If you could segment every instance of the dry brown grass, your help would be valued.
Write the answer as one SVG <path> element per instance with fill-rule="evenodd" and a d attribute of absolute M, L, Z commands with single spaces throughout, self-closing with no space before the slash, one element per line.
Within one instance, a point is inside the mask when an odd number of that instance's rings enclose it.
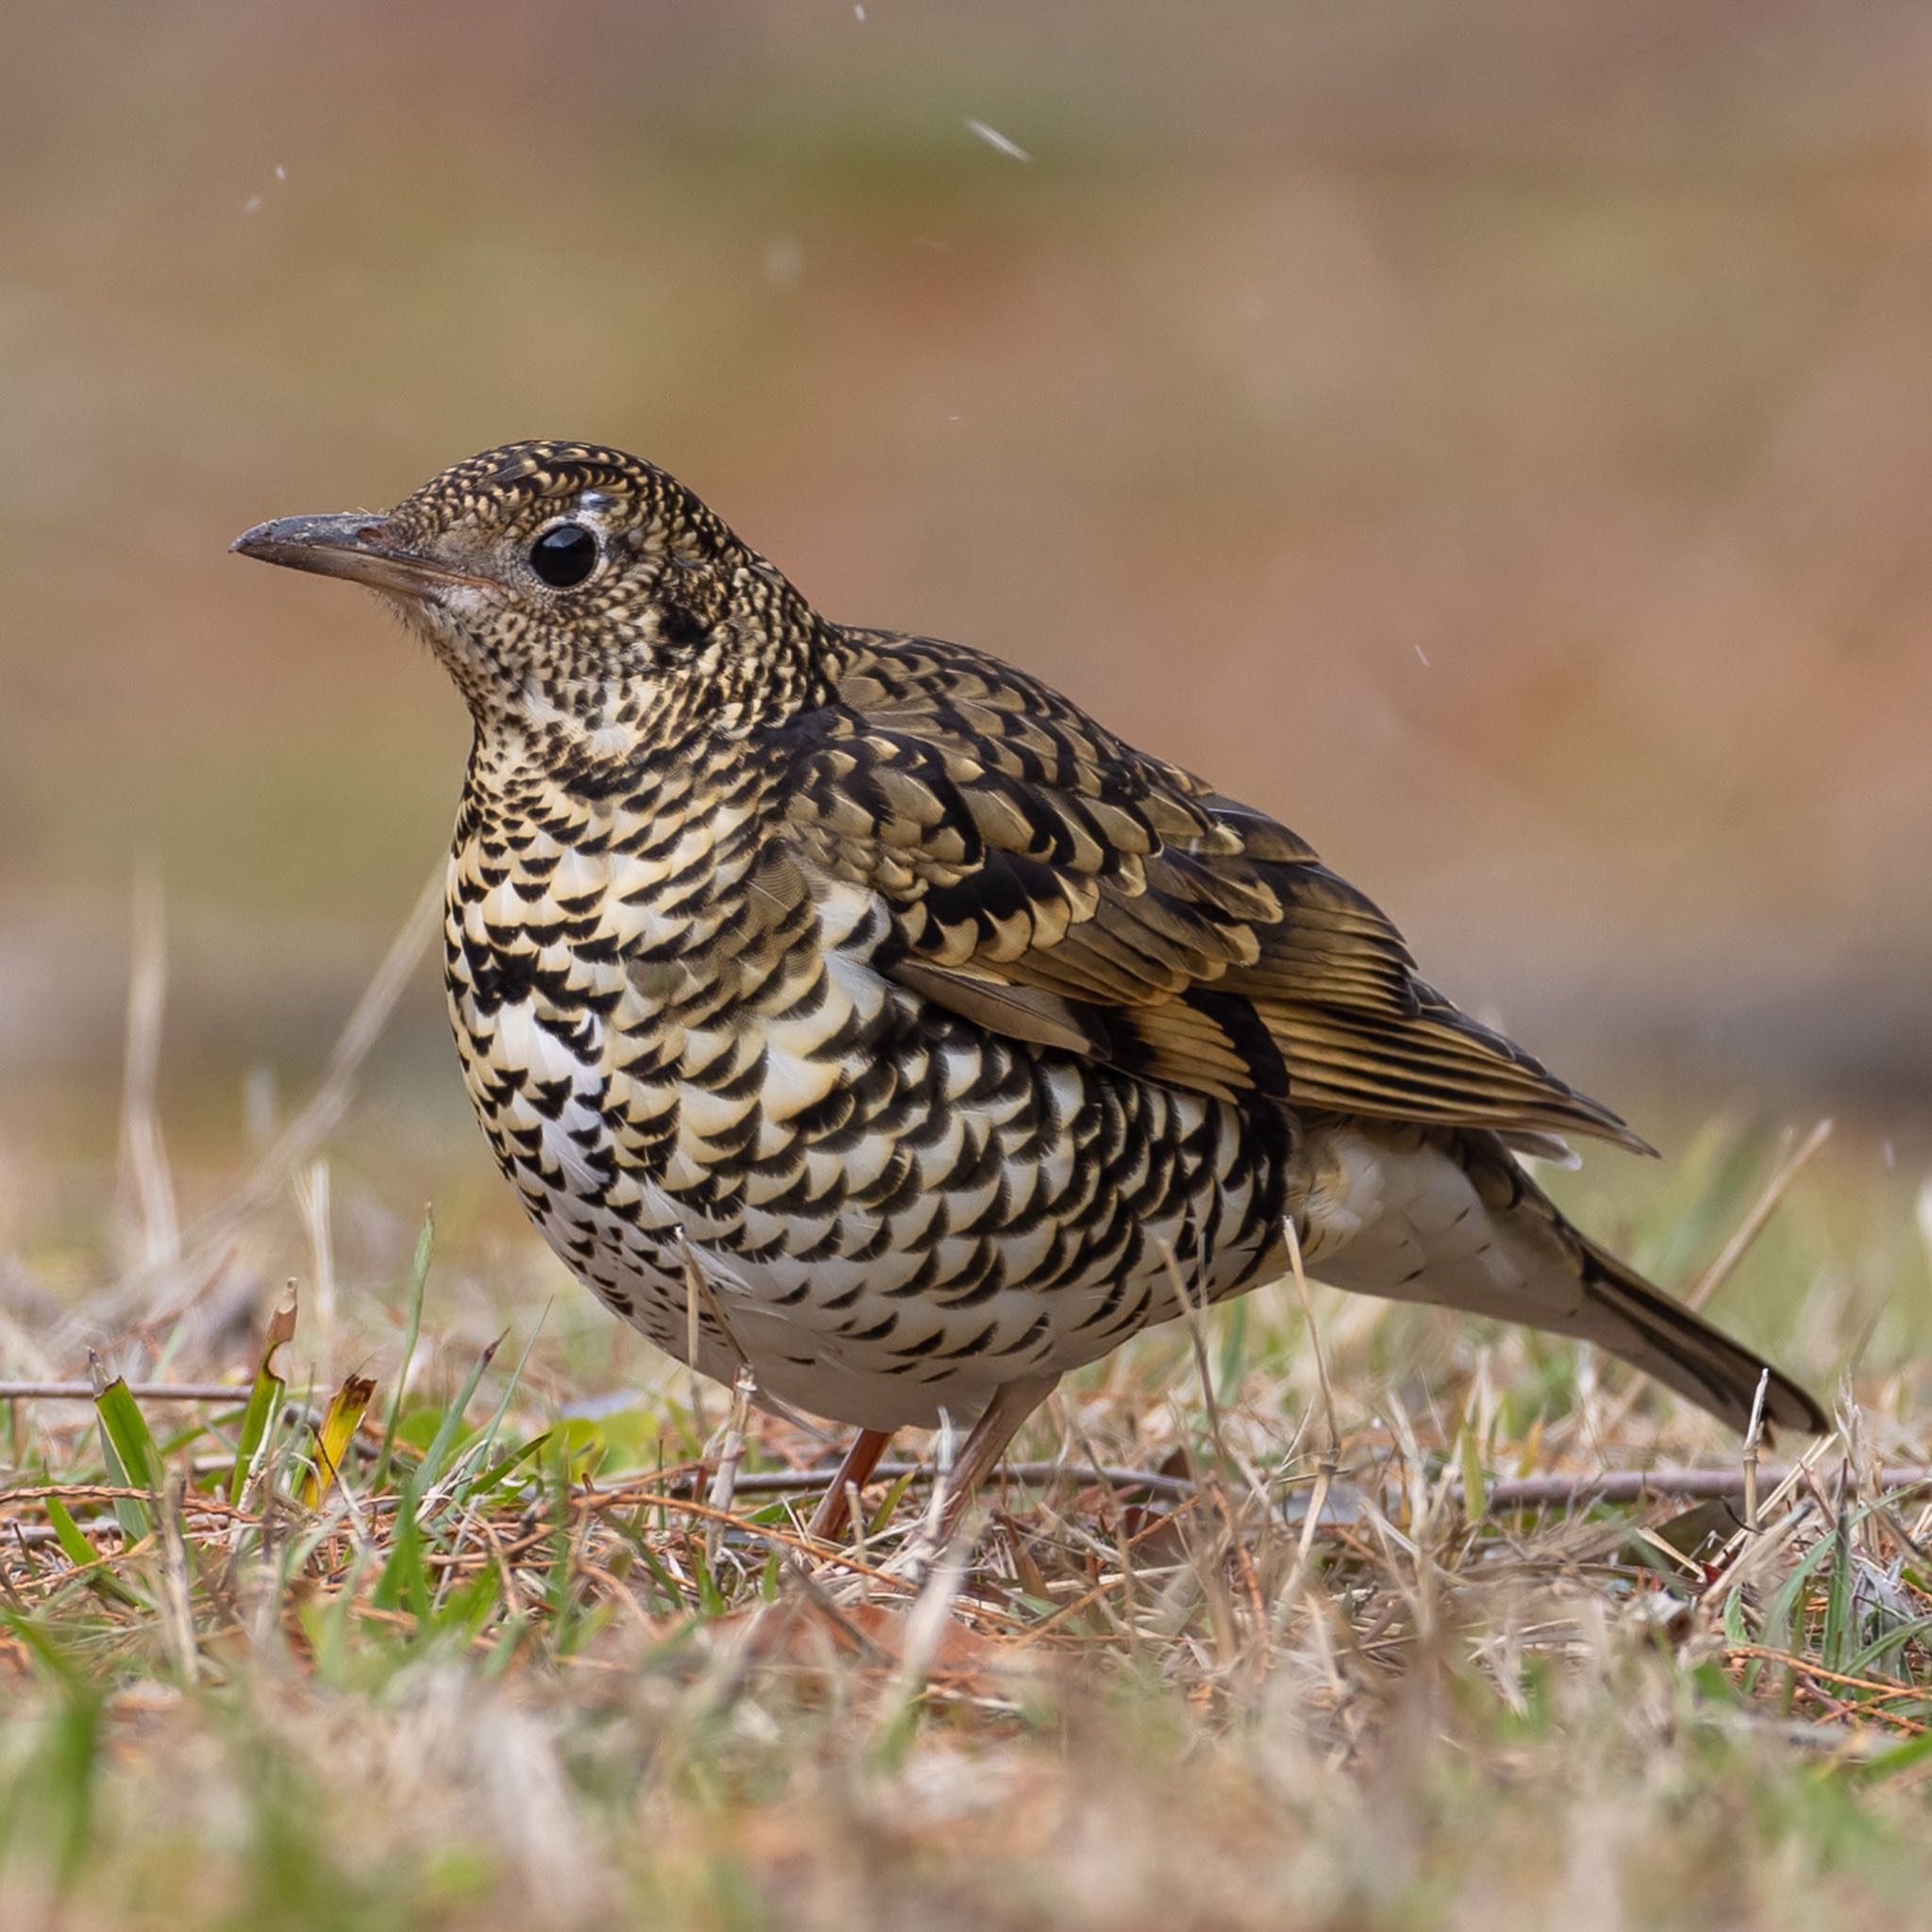
<path fill-rule="evenodd" d="M 1405 8 L 1120 6 L 607 8 L 314 8 L 102 5 L 18 10 L 0 76 L 11 188 L 0 209 L 11 453 L 0 517 L 0 1376 L 42 1391 L 0 1398 L 0 1932 L 199 1927 L 1296 1926 L 1339 1932 L 1930 1925 L 1927 1493 L 1895 1479 L 1932 1451 L 1932 1194 L 1925 1193 L 1927 571 L 1932 48 L 1911 8 L 1492 4 Z M 608 436 L 685 471 L 839 615 L 933 626 L 1009 655 L 1310 835 L 1398 912 L 1436 973 L 1622 1103 L 1678 1093 L 1669 1177 L 1595 1162 L 1566 1194 L 1589 1224 L 1832 1393 L 1846 1425 L 1742 1527 L 1719 1498 L 1591 1491 L 1599 1472 L 1690 1468 L 1743 1490 L 1738 1443 L 1575 1349 L 1399 1307 L 1274 1289 L 1078 1377 L 1024 1435 L 972 1559 L 917 1593 L 878 1574 L 926 1491 L 877 1492 L 878 1535 L 838 1554 L 800 1548 L 797 1488 L 827 1445 L 758 1424 L 726 1506 L 708 1512 L 727 1408 L 602 1315 L 534 1246 L 465 1118 L 427 974 L 347 1112 L 348 1084 L 407 964 L 381 982 L 314 1105 L 275 1132 L 273 1077 L 242 1070 L 308 1065 L 448 822 L 462 722 L 440 676 L 375 619 L 236 571 L 224 543 L 260 515 L 394 493 L 473 447 L 526 432 Z M 129 852 L 164 860 L 175 935 L 172 1055 L 160 1055 L 159 928 L 148 902 L 121 1127 L 94 1084 L 114 1055 Z M 231 1501 L 245 1393 L 287 1276 L 301 1284 L 276 1434 Z M 1751 1073 L 1821 1098 L 1790 1135 L 1696 1112 Z M 118 1484 L 89 1385 L 88 1346 L 134 1385 L 225 1384 L 234 1396 L 110 1398 Z M 1790 1174 L 1824 1095 L 1878 1108 Z M 354 1375 L 374 1399 L 317 1470 L 316 1427 Z M 425 1198 L 439 1224 L 416 1332 L 412 1252 Z M 973 138 L 976 118 L 1022 142 L 1027 166 Z M 1154 1486 L 1044 1469 L 1151 1470 Z"/>
<path fill-rule="evenodd" d="M 586 1926 L 642 1916 L 686 1925 L 1605 1926 L 1932 1923 L 1924 1790 L 1932 1757 L 1932 1493 L 1916 1482 L 1924 1259 L 1896 1241 L 1911 1191 L 1842 1134 L 1800 1179 L 1793 1146 L 1713 1128 L 1640 1246 L 1678 1249 L 1682 1279 L 1737 1269 L 1752 1298 L 1725 1311 L 1814 1373 L 1869 1335 L 1840 1437 L 1759 1474 L 1749 1523 L 1738 1444 L 1569 1347 L 1288 1285 L 1139 1342 L 1068 1387 L 1030 1426 L 977 1524 L 978 1541 L 915 1587 L 887 1570 L 927 1494 L 919 1470 L 873 1490 L 867 1532 L 834 1551 L 806 1539 L 800 1519 L 827 1442 L 754 1416 L 733 1479 L 719 1487 L 729 1403 L 667 1365 L 610 1357 L 612 1328 L 534 1253 L 488 1216 L 413 1241 L 351 1125 L 333 1169 L 311 1165 L 300 1134 L 228 1179 L 176 1180 L 154 1112 L 136 999 L 118 1291 L 68 1306 L 36 1298 L 34 1240 L 13 1264 L 0 1385 L 0 1919 L 6 1925 Z M 243 1417 L 276 1274 L 300 1271 L 300 1318 L 281 1324 L 265 1432 Z M 68 1386 L 89 1324 L 128 1385 Z M 1872 1239 L 1850 1250 L 1802 1237 L 1838 1201 Z M 1605 1470 L 1653 1471 L 1645 1494 L 1596 1500 Z M 175 1193 L 215 1198 L 175 1235 Z"/>

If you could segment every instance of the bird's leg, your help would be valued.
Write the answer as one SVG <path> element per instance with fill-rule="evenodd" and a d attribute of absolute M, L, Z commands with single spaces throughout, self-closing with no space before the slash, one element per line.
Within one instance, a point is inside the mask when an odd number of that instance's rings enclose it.
<path fill-rule="evenodd" d="M 840 1535 L 849 1516 L 849 1499 L 853 1491 L 863 1489 L 891 1441 L 895 1431 L 861 1429 L 852 1441 L 831 1483 L 821 1499 L 810 1521 L 808 1533 L 816 1540 L 829 1541 Z"/>
<path fill-rule="evenodd" d="M 930 1522 L 913 1538 L 902 1554 L 904 1565 L 921 1573 L 951 1543 L 981 1488 L 1021 1426 L 1055 1388 L 1059 1376 L 1054 1374 L 1001 1385 L 972 1430 L 957 1462 L 941 1478 L 942 1492 L 935 1522 Z"/>

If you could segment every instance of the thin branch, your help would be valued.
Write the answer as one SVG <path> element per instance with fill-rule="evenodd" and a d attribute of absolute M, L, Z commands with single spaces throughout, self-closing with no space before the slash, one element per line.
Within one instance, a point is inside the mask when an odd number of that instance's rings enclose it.
<path fill-rule="evenodd" d="M 1665 1466 L 1647 1471 L 1609 1471 L 1588 1474 L 1549 1474 L 1494 1481 L 1486 1486 L 1482 1514 L 1492 1516 L 1539 1507 L 1633 1502 L 1651 1497 L 1693 1500 L 1744 1496 L 1746 1479 L 1742 1468 L 1708 1469 Z M 1193 1495 L 1197 1486 L 1191 1478 L 1130 1467 L 1041 1460 L 1003 1462 L 996 1473 L 1013 1482 L 1042 1484 L 1072 1478 L 1178 1497 Z M 834 1473 L 824 1470 L 741 1472 L 734 1486 L 740 1494 L 809 1493 L 826 1487 Z M 1878 1472 L 1880 1485 L 1889 1491 L 1932 1486 L 1932 1466 L 1890 1465 Z M 906 1460 L 882 1460 L 873 1473 L 872 1485 L 931 1478 L 928 1465 Z M 1770 1465 L 1757 1472 L 1761 1489 L 1772 1491 L 1790 1476 L 1790 1466 Z M 1464 1491 L 1458 1478 L 1447 1484 L 1447 1497 L 1461 1505 Z M 1359 1491 L 1373 1486 L 1373 1472 L 1348 1479 Z"/>
<path fill-rule="evenodd" d="M 1485 1514 L 1493 1515 L 1540 1507 L 1632 1502 L 1651 1497 L 1698 1500 L 1745 1496 L 1746 1474 L 1742 1467 L 1726 1469 L 1659 1468 L 1648 1471 L 1612 1471 L 1591 1475 L 1541 1475 L 1496 1482 L 1489 1486 Z M 1880 1486 L 1889 1491 L 1932 1486 L 1932 1467 L 1891 1465 L 1878 1472 Z M 1759 1484 L 1774 1490 L 1791 1474 L 1790 1467 L 1772 1465 L 1757 1472 Z M 1460 1497 L 1460 1484 L 1454 1484 L 1450 1494 Z"/>
<path fill-rule="evenodd" d="M 252 1391 L 246 1384 L 140 1382 L 128 1384 L 128 1391 L 137 1400 L 162 1402 L 217 1402 L 245 1405 Z M 13 1400 L 92 1401 L 95 1392 L 91 1382 L 84 1380 L 0 1380 L 0 1401 Z"/>

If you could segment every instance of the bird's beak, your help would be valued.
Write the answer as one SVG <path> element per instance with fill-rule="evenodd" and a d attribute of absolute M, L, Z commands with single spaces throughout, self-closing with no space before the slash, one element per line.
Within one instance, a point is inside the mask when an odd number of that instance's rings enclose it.
<path fill-rule="evenodd" d="M 391 595 L 421 599 L 450 586 L 490 587 L 486 579 L 464 573 L 410 550 L 381 514 L 353 513 L 296 516 L 261 523 L 240 535 L 230 546 L 233 552 L 276 564 L 358 582 Z"/>

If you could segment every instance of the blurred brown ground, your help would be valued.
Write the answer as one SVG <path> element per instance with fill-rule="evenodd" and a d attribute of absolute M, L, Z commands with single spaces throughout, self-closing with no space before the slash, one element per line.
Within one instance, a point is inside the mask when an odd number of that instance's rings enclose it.
<path fill-rule="evenodd" d="M 237 1081 L 260 1062 L 305 1080 L 447 836 L 465 735 L 454 694 L 371 601 L 229 559 L 227 539 L 263 515 L 388 501 L 478 446 L 539 433 L 615 441 L 672 466 L 834 614 L 982 643 L 1059 682 L 1123 731 L 1282 815 L 1401 919 L 1433 977 L 1641 1116 L 1647 1102 L 1851 1105 L 1889 1133 L 1924 1136 L 1932 1079 L 1932 13 L 1920 6 L 1579 4 L 917 6 L 884 0 L 720 6 L 24 3 L 8 9 L 0 99 L 0 1076 L 11 1134 L 75 1118 L 75 1091 L 110 1092 L 120 1049 L 131 877 L 152 861 L 168 895 L 170 1105 L 233 1124 Z M 460 1116 L 428 975 L 400 1013 L 384 1077 L 421 1084 L 439 1124 Z"/>

